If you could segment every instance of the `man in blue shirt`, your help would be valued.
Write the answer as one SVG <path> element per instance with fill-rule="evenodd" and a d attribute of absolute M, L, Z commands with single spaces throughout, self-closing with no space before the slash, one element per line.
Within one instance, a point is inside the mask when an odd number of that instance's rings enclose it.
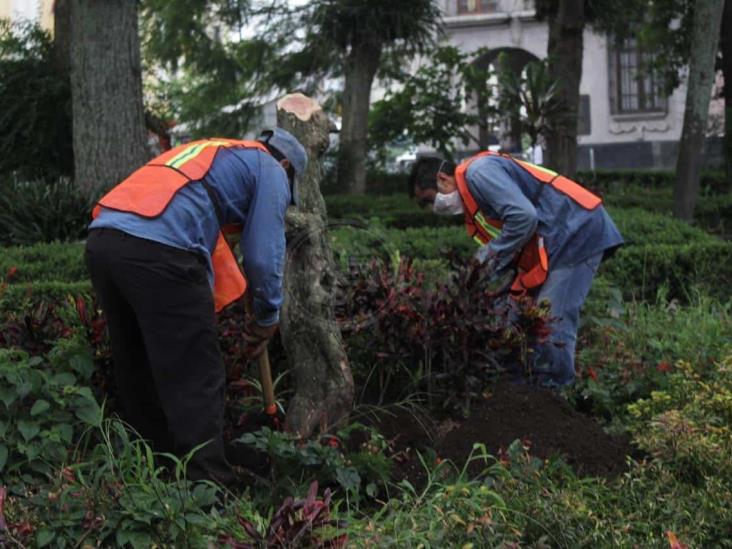
<path fill-rule="evenodd" d="M 205 140 L 177 148 L 151 161 L 101 199 L 86 245 L 86 262 L 109 327 L 120 408 L 126 420 L 159 451 L 184 455 L 198 445 L 207 444 L 193 455 L 188 467 L 189 479 L 212 479 L 228 485 L 236 480 L 224 454 L 223 425 L 225 374 L 217 337 L 213 290 L 220 256 L 223 227 L 241 225 L 240 247 L 254 314 L 244 329 L 250 358 L 260 353 L 277 329 L 282 298 L 282 281 L 285 257 L 285 212 L 296 196 L 296 177 L 301 177 L 308 161 L 305 150 L 294 136 L 279 128 L 265 133 L 259 142 L 240 142 L 232 140 Z M 142 215 L 145 208 L 159 200 L 163 188 L 168 194 L 158 216 Z M 200 173 L 201 178 L 183 177 L 183 173 Z"/>
<path fill-rule="evenodd" d="M 574 355 L 580 311 L 602 259 L 624 242 L 620 233 L 602 205 L 587 207 L 577 197 L 595 196 L 565 178 L 560 178 L 573 186 L 567 191 L 552 183 L 560 177 L 554 174 L 543 182 L 535 176 L 548 170 L 518 162 L 504 155 L 488 154 L 470 159 L 467 169 L 457 171 L 464 178 L 466 197 L 459 192 L 455 165 L 436 157 L 423 157 L 415 164 L 409 179 L 409 192 L 424 206 L 431 206 L 434 212 L 443 215 L 462 215 L 465 211 L 465 198 L 473 200 L 485 218 L 502 222 L 499 233 L 477 251 L 475 258 L 492 270 L 496 279 L 501 279 L 513 268 L 519 255 L 536 234 L 548 254 L 548 272 L 543 283 L 532 292 L 539 301 L 548 300 L 553 318 L 552 334 L 548 341 L 537 348 L 533 368 L 539 382 L 551 386 L 565 385 L 573 382 L 575 376 Z"/>

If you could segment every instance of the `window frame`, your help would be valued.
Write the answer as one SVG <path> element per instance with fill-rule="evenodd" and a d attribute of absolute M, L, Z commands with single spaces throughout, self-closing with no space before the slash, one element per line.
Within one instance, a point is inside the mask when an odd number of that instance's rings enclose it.
<path fill-rule="evenodd" d="M 645 115 L 654 116 L 664 115 L 668 113 L 668 98 L 664 91 L 662 77 L 650 72 L 639 78 L 637 76 L 644 64 L 652 60 L 653 54 L 640 47 L 634 38 L 627 38 L 622 41 L 616 38 L 610 40 L 609 57 L 609 81 L 611 114 L 622 117 L 627 116 L 641 116 Z M 625 97 L 634 98 L 637 104 L 637 108 L 628 108 L 623 105 Z M 649 77 L 651 86 L 656 92 L 650 97 L 647 88 Z M 632 63 L 622 57 L 632 55 Z M 649 100 L 652 100 L 655 106 L 647 107 Z M 631 93 L 626 92 L 629 87 Z"/>
<path fill-rule="evenodd" d="M 499 6 L 499 0 L 475 0 L 476 4 L 476 10 L 469 10 L 467 5 L 470 0 L 456 0 L 455 4 L 456 6 L 456 15 L 479 15 L 497 13 Z M 484 8 L 483 4 L 485 1 L 488 6 Z"/>

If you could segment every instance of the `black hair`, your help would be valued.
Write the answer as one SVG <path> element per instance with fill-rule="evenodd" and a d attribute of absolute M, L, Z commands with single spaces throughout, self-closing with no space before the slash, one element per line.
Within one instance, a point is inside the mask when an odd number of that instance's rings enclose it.
<path fill-rule="evenodd" d="M 413 165 L 408 180 L 408 193 L 410 197 L 414 197 L 414 191 L 415 187 L 422 189 L 437 189 L 437 176 L 438 172 L 453 176 L 455 172 L 456 167 L 454 163 L 437 156 L 421 156 Z"/>
<path fill-rule="evenodd" d="M 287 159 L 285 155 L 280 152 L 277 148 L 272 145 L 267 141 L 260 141 L 267 149 L 273 158 L 279 163 L 283 160 Z M 290 164 L 286 171 L 288 177 L 291 183 L 294 179 L 295 175 L 294 167 Z"/>

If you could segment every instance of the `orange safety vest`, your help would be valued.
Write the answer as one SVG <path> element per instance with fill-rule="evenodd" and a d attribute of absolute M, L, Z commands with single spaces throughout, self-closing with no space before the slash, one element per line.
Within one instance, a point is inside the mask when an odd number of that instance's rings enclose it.
<path fill-rule="evenodd" d="M 569 197 L 585 209 L 592 210 L 601 205 L 601 199 L 575 182 L 548 169 L 515 159 L 508 155 L 485 151 L 472 157 L 457 166 L 455 173 L 457 187 L 464 204 L 466 229 L 469 235 L 482 245 L 499 236 L 503 223 L 499 220 L 486 218 L 479 208 L 468 187 L 465 175 L 469 166 L 474 160 L 486 156 L 501 156 L 512 161 L 543 185 L 547 184 Z M 543 284 L 548 276 L 549 260 L 542 237 L 535 233 L 521 251 L 517 261 L 518 273 L 511 287 L 511 292 L 518 296 L 523 295 L 529 290 Z M 542 191 L 544 187 L 541 187 L 538 192 Z"/>
<path fill-rule="evenodd" d="M 143 217 L 154 218 L 162 214 L 178 191 L 191 182 L 202 180 L 209 170 L 220 148 L 255 148 L 268 153 L 267 149 L 261 142 L 216 138 L 212 138 L 192 142 L 170 149 L 134 172 L 100 199 L 92 212 L 92 217 L 96 219 L 102 207 L 114 210 L 133 213 Z M 223 233 L 235 232 L 239 227 L 235 225 L 220 226 L 218 238 L 211 257 L 214 274 L 214 302 L 217 313 L 242 296 L 246 292 L 247 282 Z M 216 198 L 211 196 L 212 202 Z"/>

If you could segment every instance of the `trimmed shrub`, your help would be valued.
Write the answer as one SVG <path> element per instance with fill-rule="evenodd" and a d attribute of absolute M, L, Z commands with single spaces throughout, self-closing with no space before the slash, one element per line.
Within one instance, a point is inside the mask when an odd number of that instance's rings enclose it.
<path fill-rule="evenodd" d="M 4 248 L 0 260 L 0 278 L 11 284 L 54 281 L 75 282 L 86 280 L 88 275 L 83 256 L 83 245 L 79 243 L 50 243 Z"/>
<path fill-rule="evenodd" d="M 589 188 L 600 191 L 604 191 L 621 189 L 627 186 L 637 186 L 645 188 L 663 188 L 672 189 L 675 183 L 675 172 L 667 171 L 637 170 L 600 170 L 595 172 L 587 171 L 581 171 L 577 173 L 575 180 Z M 367 194 L 372 195 L 386 195 L 394 193 L 404 193 L 406 189 L 408 174 L 404 173 L 388 173 L 376 170 L 370 170 L 367 176 Z M 723 172 L 710 171 L 702 174 L 701 183 L 702 191 L 715 194 L 722 194 L 732 190 L 732 182 L 728 180 Z M 343 191 L 335 186 L 334 177 L 329 177 L 322 186 L 324 194 L 336 194 Z"/>
<path fill-rule="evenodd" d="M 666 171 L 620 170 L 599 170 L 601 171 L 589 172 L 581 171 L 577 173 L 575 180 L 588 188 L 599 190 L 614 190 L 629 186 L 637 186 L 645 188 L 665 188 L 672 189 L 675 184 L 675 172 Z M 732 189 L 730 183 L 722 172 L 705 172 L 701 178 L 701 189 L 706 192 L 715 193 L 725 193 Z"/>
<path fill-rule="evenodd" d="M 601 266 L 601 275 L 617 286 L 623 289 L 626 294 L 643 299 L 654 299 L 659 291 L 664 288 L 668 293 L 668 297 L 687 300 L 693 288 L 701 287 L 712 295 L 724 298 L 729 297 L 729 289 L 732 282 L 732 243 L 721 241 L 678 244 L 649 244 L 637 246 L 630 246 L 620 249 L 615 256 Z"/>
<path fill-rule="evenodd" d="M 457 226 L 462 224 L 462 216 L 437 216 L 426 210 L 420 209 L 405 193 L 381 196 L 330 195 L 326 197 L 329 219 L 371 219 L 378 218 L 384 226 L 392 228 Z M 646 211 L 670 216 L 673 209 L 673 199 L 671 189 L 642 188 L 638 186 L 626 187 L 601 194 L 606 205 L 614 215 L 622 215 L 622 210 L 639 208 Z M 699 196 L 695 212 L 696 222 L 705 230 L 720 234 L 728 234 L 732 225 L 732 195 Z"/>

